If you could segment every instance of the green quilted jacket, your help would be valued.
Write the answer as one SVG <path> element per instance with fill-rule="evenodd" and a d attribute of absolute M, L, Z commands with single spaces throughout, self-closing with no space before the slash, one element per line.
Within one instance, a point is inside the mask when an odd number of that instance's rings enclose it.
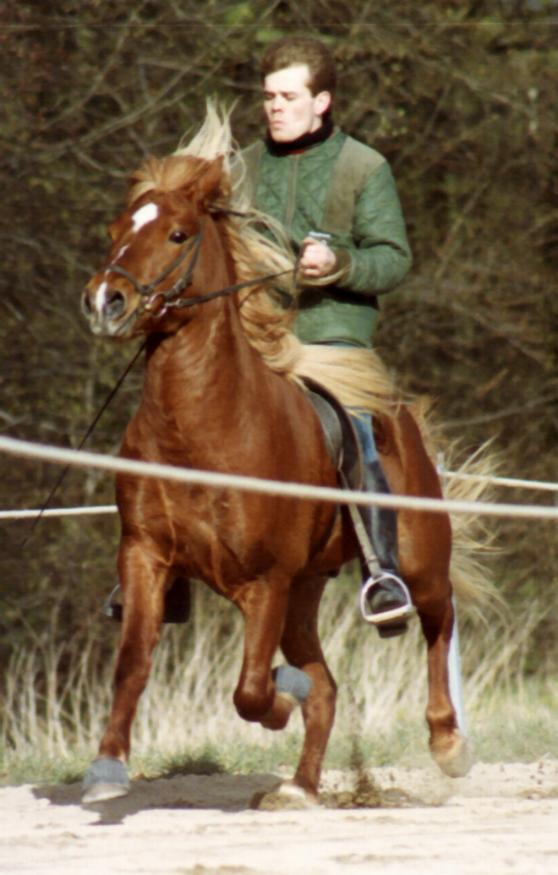
<path fill-rule="evenodd" d="M 303 286 L 294 330 L 303 342 L 347 342 L 370 347 L 378 315 L 377 296 L 395 287 L 407 274 L 412 261 L 397 191 L 388 163 L 379 153 L 336 129 L 327 140 L 294 155 L 273 156 L 261 141 L 243 150 L 246 173 L 244 184 L 252 204 L 283 224 L 296 252 L 309 231 L 329 232 L 342 274 L 329 286 Z"/>

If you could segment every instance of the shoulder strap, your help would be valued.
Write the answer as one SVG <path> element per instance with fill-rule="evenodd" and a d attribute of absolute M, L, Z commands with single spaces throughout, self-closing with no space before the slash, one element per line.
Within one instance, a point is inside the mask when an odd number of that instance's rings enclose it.
<path fill-rule="evenodd" d="M 352 222 L 356 203 L 370 175 L 384 163 L 385 159 L 380 153 L 351 137 L 347 136 L 334 166 L 329 191 L 327 197 L 323 220 L 324 229 L 336 233 L 350 233 L 352 229 Z"/>
<path fill-rule="evenodd" d="M 240 163 L 243 171 L 242 188 L 247 197 L 250 204 L 254 204 L 259 177 L 261 160 L 264 152 L 264 142 L 258 141 L 242 150 Z"/>

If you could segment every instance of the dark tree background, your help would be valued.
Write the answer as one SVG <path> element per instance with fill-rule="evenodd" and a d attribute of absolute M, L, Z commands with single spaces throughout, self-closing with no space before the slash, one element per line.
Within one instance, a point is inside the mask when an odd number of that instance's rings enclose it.
<path fill-rule="evenodd" d="M 452 0 L 429 2 L 359 0 L 206 0 L 82 0 L 5 0 L 0 5 L 0 175 L 2 190 L 0 329 L 1 347 L 0 431 L 6 435 L 74 447 L 135 348 L 96 341 L 79 314 L 79 289 L 106 251 L 106 227 L 120 208 L 128 174 L 150 153 L 161 155 L 174 150 L 180 137 L 200 124 L 207 95 L 238 102 L 234 115 L 235 136 L 242 145 L 260 134 L 258 55 L 269 41 L 286 33 L 311 33 L 328 41 L 338 61 L 340 73 L 336 120 L 350 133 L 383 151 L 393 166 L 409 227 L 416 265 L 405 284 L 385 300 L 377 347 L 407 389 L 434 397 L 450 438 L 461 438 L 470 450 L 493 438 L 503 475 L 555 481 L 558 418 L 557 337 L 558 198 L 557 179 L 558 8 L 555 2 Z M 47 635 L 54 612 L 71 638 L 90 622 L 113 581 L 118 523 L 110 516 L 43 522 L 24 547 L 28 523 L 1 523 L 0 664 L 29 639 Z M 532 641 L 528 670 L 544 672 L 556 658 L 558 646 L 555 524 L 490 521 L 504 552 L 495 563 L 495 578 L 517 611 L 536 601 L 550 608 Z M 0 507 L 39 507 L 60 470 L 0 455 Z M 114 453 L 137 396 L 142 373 L 137 368 L 96 431 L 89 448 Z M 111 503 L 111 480 L 98 473 L 69 474 L 55 504 Z M 501 500 L 550 502 L 549 494 L 504 492 Z"/>

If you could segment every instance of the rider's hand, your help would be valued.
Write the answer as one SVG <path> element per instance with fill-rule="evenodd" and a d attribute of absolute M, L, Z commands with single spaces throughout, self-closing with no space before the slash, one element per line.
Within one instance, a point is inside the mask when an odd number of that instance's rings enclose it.
<path fill-rule="evenodd" d="M 334 272 L 337 266 L 337 260 L 335 254 L 325 242 L 318 241 L 311 237 L 306 237 L 302 244 L 302 254 L 300 258 L 299 265 L 300 270 L 303 275 L 309 277 L 320 278 L 328 275 Z"/>

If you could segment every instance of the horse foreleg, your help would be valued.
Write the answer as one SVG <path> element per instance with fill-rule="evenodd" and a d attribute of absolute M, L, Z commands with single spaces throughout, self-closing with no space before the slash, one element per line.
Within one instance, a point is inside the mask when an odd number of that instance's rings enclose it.
<path fill-rule="evenodd" d="M 312 681 L 311 689 L 302 706 L 305 733 L 302 752 L 293 781 L 284 783 L 273 793 L 261 800 L 266 807 L 279 807 L 283 804 L 293 805 L 293 795 L 299 798 L 302 805 L 316 802 L 322 764 L 335 715 L 336 685 L 326 663 L 321 647 L 318 634 L 318 610 L 326 579 L 321 577 L 297 582 L 291 588 L 284 631 L 281 641 L 281 648 L 289 664 L 304 672 Z"/>
<path fill-rule="evenodd" d="M 449 594 L 440 609 L 435 614 L 429 614 L 419 611 L 423 632 L 427 641 L 428 655 L 428 700 L 426 717 L 430 732 L 429 746 L 432 756 L 442 771 L 452 777 L 459 777 L 467 774 L 471 766 L 471 757 L 467 741 L 460 731 L 454 706 L 451 699 L 449 685 L 449 649 L 455 620 L 451 599 Z"/>
<path fill-rule="evenodd" d="M 150 673 L 152 652 L 159 638 L 164 604 L 164 588 L 166 569 L 158 567 L 138 545 L 128 546 L 124 544 L 119 557 L 119 571 L 123 594 L 123 621 L 114 677 L 114 692 L 112 708 L 107 728 L 101 741 L 97 760 L 93 763 L 84 779 L 84 802 L 97 802 L 126 794 L 129 785 L 125 765 L 129 755 L 131 729 L 140 696 L 146 685 Z"/>
<path fill-rule="evenodd" d="M 244 652 L 241 673 L 234 695 L 234 703 L 239 716 L 250 722 L 261 722 L 274 717 L 274 704 L 277 697 L 271 673 L 271 663 L 279 643 L 283 629 L 288 596 L 288 581 L 267 579 L 252 581 L 244 584 L 235 598 L 235 602 L 242 612 L 245 620 Z M 277 708 L 281 708 L 281 703 L 277 703 Z"/>
<path fill-rule="evenodd" d="M 293 589 L 289 603 L 286 626 L 281 646 L 288 662 L 304 671 L 313 680 L 312 688 L 302 708 L 305 730 L 303 747 L 294 779 L 295 783 L 311 794 L 317 794 L 323 760 L 334 720 L 336 699 L 336 684 L 326 662 L 321 646 L 318 633 L 318 614 L 320 602 L 327 579 L 321 577 L 306 581 Z"/>

